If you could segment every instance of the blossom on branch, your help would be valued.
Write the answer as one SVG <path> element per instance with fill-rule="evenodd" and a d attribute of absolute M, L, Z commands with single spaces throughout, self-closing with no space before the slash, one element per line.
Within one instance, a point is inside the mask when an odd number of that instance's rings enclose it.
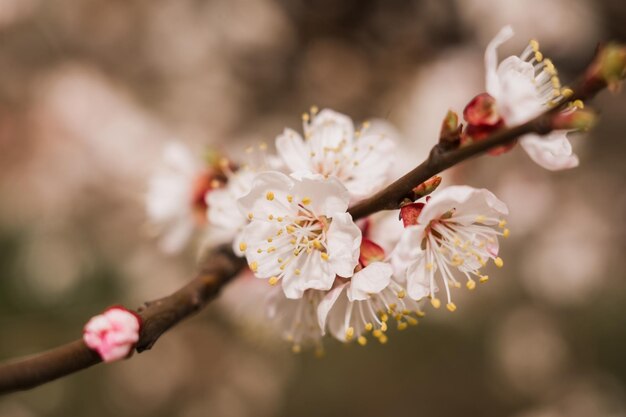
<path fill-rule="evenodd" d="M 239 200 L 239 208 L 250 221 L 243 231 L 239 249 L 245 254 L 250 268 L 257 277 L 267 279 L 274 285 L 281 281 L 283 290 L 288 298 L 300 298 L 307 289 L 327 290 L 331 288 L 336 276 L 350 277 L 358 261 L 361 232 L 347 212 L 349 195 L 345 187 L 334 178 L 325 179 L 318 177 L 295 179 L 279 172 L 265 172 L 255 176 L 251 191 Z"/>
<path fill-rule="evenodd" d="M 162 250 L 167 253 L 176 253 L 183 249 L 195 231 L 201 226 L 206 225 L 206 213 L 207 207 L 206 196 L 211 190 L 221 187 L 226 180 L 218 166 L 203 165 L 182 142 L 169 142 L 163 150 L 163 165 L 150 180 L 146 200 L 146 209 L 151 225 L 155 226 L 161 237 L 159 242 Z"/>
<path fill-rule="evenodd" d="M 423 315 L 418 303 L 413 300 L 406 298 L 406 291 L 393 276 L 393 269 L 383 248 L 370 239 L 363 238 L 360 251 L 359 264 L 356 268 L 354 274 L 349 280 L 345 279 L 338 280 L 334 288 L 328 292 L 318 307 L 318 317 L 320 328 L 324 331 L 328 327 L 331 334 L 340 341 L 348 342 L 355 340 L 362 346 L 367 344 L 367 335 L 370 334 L 381 343 L 386 343 L 388 338 L 386 334 L 390 318 L 396 319 L 398 330 L 402 330 L 411 325 L 417 325 L 417 318 Z"/>
<path fill-rule="evenodd" d="M 445 289 L 448 309 L 453 312 L 457 306 L 452 302 L 450 287 L 461 287 L 457 275 L 465 277 L 467 289 L 475 289 L 476 280 L 483 282 L 489 278 L 480 272 L 490 258 L 499 267 L 503 266 L 503 261 L 498 255 L 498 236 L 509 236 L 505 220 L 500 216 L 508 214 L 507 206 L 490 192 L 484 189 L 477 189 L 467 186 L 452 186 L 435 193 L 423 203 L 410 205 L 402 211 L 419 211 L 410 215 L 411 221 L 406 227 L 401 239 L 392 255 L 392 260 L 397 271 L 405 275 L 408 296 L 416 300 L 430 296 L 432 305 L 437 309 L 442 302 L 436 296 L 442 283 Z"/>
<path fill-rule="evenodd" d="M 139 332 L 141 325 L 139 317 L 134 313 L 122 307 L 111 307 L 102 314 L 92 317 L 84 327 L 83 339 L 86 345 L 91 349 L 97 351 L 104 362 L 111 362 L 123 359 L 129 356 L 133 348 L 139 339 Z"/>
<path fill-rule="evenodd" d="M 311 114 L 305 114 L 303 118 L 304 139 L 299 133 L 287 128 L 276 140 L 277 151 L 293 174 L 298 177 L 308 174 L 319 174 L 325 177 L 333 177 L 341 181 L 348 190 L 353 200 L 365 197 L 378 190 L 388 180 L 387 176 L 393 162 L 393 153 L 395 145 L 391 137 L 395 135 L 390 128 L 380 121 L 363 123 L 360 130 L 355 131 L 353 123 L 349 117 L 326 108 L 318 113 L 314 107 Z"/>
<path fill-rule="evenodd" d="M 564 102 L 573 93 L 570 89 L 562 87 L 555 67 L 551 60 L 544 57 L 537 41 L 532 40 L 520 56 L 510 56 L 498 63 L 497 48 L 511 38 L 514 34 L 511 27 L 507 26 L 500 31 L 487 47 L 485 54 L 486 78 L 486 93 L 480 94 L 469 103 L 464 112 L 465 119 L 468 125 L 464 133 L 464 140 L 481 140 L 505 126 L 514 126 L 528 121 L 549 109 Z M 556 130 L 545 135 L 529 134 L 523 136 L 518 140 L 523 148 L 536 163 L 549 170 L 558 170 L 576 167 L 579 162 L 567 138 L 568 130 Z M 514 143 L 492 150 L 496 154 L 504 152 L 513 147 Z M 565 112 L 576 111 L 576 107 L 582 107 L 582 102 L 575 101 Z"/>

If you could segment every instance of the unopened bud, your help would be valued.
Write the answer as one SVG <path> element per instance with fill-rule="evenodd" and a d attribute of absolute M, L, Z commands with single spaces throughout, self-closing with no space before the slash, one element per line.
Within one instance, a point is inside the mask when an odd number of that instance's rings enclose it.
<path fill-rule="evenodd" d="M 594 91 L 606 85 L 609 89 L 614 90 L 618 88 L 621 82 L 626 76 L 626 46 L 615 43 L 609 43 L 599 49 L 593 62 L 590 66 L 585 76 L 584 89 Z"/>
<path fill-rule="evenodd" d="M 420 198 L 428 195 L 435 191 L 442 181 L 442 177 L 438 176 L 433 176 L 433 177 L 417 186 L 417 187 L 413 188 L 413 192 L 414 196 L 413 200 L 416 200 Z"/>
<path fill-rule="evenodd" d="M 453 110 L 449 110 L 443 120 L 440 132 L 440 137 L 439 142 L 447 147 L 456 147 L 460 142 L 460 136 L 462 129 L 462 125 L 459 124 L 459 118 L 457 114 Z"/>
<path fill-rule="evenodd" d="M 473 98 L 464 109 L 463 114 L 465 120 L 469 125 L 478 126 L 495 126 L 501 122 L 501 118 L 496 109 L 496 101 L 492 96 L 487 93 L 482 93 Z"/>
<path fill-rule="evenodd" d="M 400 208 L 400 217 L 402 218 L 403 224 L 406 227 L 413 225 L 418 225 L 418 218 L 421 212 L 425 205 L 424 203 L 411 203 L 405 205 Z"/>
<path fill-rule="evenodd" d="M 596 114 L 590 110 L 576 109 L 577 110 L 566 111 L 556 114 L 552 120 L 552 128 L 559 130 L 589 130 L 594 126 L 597 119 Z"/>
<path fill-rule="evenodd" d="M 384 249 L 377 244 L 367 238 L 363 238 L 361 242 L 359 259 L 359 263 L 364 267 L 368 266 L 371 262 L 383 261 L 385 258 L 385 253 Z"/>

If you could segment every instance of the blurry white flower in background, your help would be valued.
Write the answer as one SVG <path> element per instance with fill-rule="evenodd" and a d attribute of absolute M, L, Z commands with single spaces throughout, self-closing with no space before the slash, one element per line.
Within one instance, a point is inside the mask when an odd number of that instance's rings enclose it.
<path fill-rule="evenodd" d="M 160 236 L 160 246 L 165 253 L 174 253 L 182 250 L 192 236 L 197 223 L 196 217 L 206 218 L 206 209 L 205 194 L 211 186 L 209 173 L 204 171 L 198 158 L 182 142 L 171 142 L 166 145 L 163 152 L 163 164 L 150 180 L 146 197 L 146 207 L 148 218 L 151 224 L 158 228 L 157 232 Z"/>

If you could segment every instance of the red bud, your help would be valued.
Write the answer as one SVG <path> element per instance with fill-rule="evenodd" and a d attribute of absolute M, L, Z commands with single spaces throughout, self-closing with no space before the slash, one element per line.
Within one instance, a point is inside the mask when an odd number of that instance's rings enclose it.
<path fill-rule="evenodd" d="M 362 266 L 365 267 L 373 262 L 382 261 L 385 259 L 385 253 L 384 249 L 377 244 L 367 238 L 363 238 L 361 243 L 359 261 Z"/>

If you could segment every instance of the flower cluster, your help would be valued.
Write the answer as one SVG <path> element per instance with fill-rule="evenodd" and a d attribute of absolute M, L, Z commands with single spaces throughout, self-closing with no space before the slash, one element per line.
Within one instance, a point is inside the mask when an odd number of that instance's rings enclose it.
<path fill-rule="evenodd" d="M 398 156 L 393 131 L 382 121 L 365 122 L 356 128 L 351 118 L 331 110 L 313 108 L 303 115 L 303 133 L 287 129 L 275 140 L 276 155 L 269 155 L 265 144 L 247 151 L 250 161 L 240 166 L 220 157 L 202 167 L 178 144 L 166 149 L 167 170 L 155 178 L 148 195 L 148 211 L 152 220 L 165 231 L 164 249 L 179 250 L 197 226 L 205 227 L 214 242 L 231 242 L 234 253 L 246 258 L 250 272 L 268 283 L 265 301 L 269 318 L 297 353 L 306 345 L 322 350 L 322 338 L 327 332 L 340 341 L 366 345 L 370 339 L 386 343 L 391 325 L 400 330 L 419 323 L 426 299 L 433 308 L 444 306 L 451 312 L 458 309 L 452 298 L 453 290 L 462 286 L 472 290 L 489 279 L 484 270 L 491 260 L 498 268 L 505 264 L 499 254 L 499 238 L 509 236 L 505 218 L 508 207 L 488 190 L 456 185 L 438 189 L 440 176 L 418 185 L 399 203 L 399 209 L 355 220 L 348 208 L 383 189 L 392 179 L 389 174 Z M 524 123 L 558 104 L 567 116 L 583 106 L 577 100 L 564 107 L 572 91 L 561 86 L 554 64 L 543 56 L 534 40 L 522 54 L 497 62 L 496 49 L 513 35 L 508 26 L 490 43 L 485 54 L 487 92 L 476 96 L 464 110 L 465 127 L 460 125 L 453 111 L 447 115 L 442 136 L 451 137 L 460 147 L 483 139 L 499 129 Z M 518 140 L 532 159 L 550 170 L 574 167 L 579 163 L 566 137 L 567 130 L 557 130 L 545 136 L 527 135 Z M 510 150 L 515 143 L 490 151 L 495 155 Z"/>

